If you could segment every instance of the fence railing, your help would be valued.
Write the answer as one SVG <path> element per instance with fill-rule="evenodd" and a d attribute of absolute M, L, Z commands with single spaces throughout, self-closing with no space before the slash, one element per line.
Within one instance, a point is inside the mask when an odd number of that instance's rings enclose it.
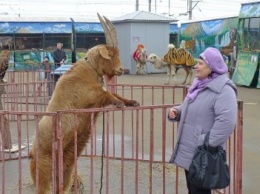
<path fill-rule="evenodd" d="M 57 80 L 53 79 L 47 80 L 39 80 L 39 72 L 7 72 L 7 83 L 0 84 L 0 89 L 2 101 L 0 115 L 0 160 L 1 164 L 0 171 L 0 190 L 3 194 L 8 193 L 39 193 L 42 185 L 41 168 L 37 165 L 36 175 L 36 183 L 34 187 L 31 179 L 29 154 L 33 147 L 33 143 L 38 146 L 45 142 L 51 150 L 50 162 L 51 166 L 50 173 L 46 168 L 43 172 L 49 175 L 51 193 L 63 193 L 65 170 L 67 166 L 64 163 L 67 149 L 63 149 L 66 142 L 63 137 L 69 127 L 71 142 L 70 153 L 77 153 L 81 148 L 79 143 L 84 135 L 89 134 L 89 139 L 79 157 L 75 154 L 70 159 L 73 164 L 73 180 L 69 187 L 71 193 L 88 193 L 92 194 L 101 193 L 126 193 L 150 193 L 161 193 L 165 194 L 172 193 L 178 194 L 187 193 L 185 176 L 182 169 L 168 163 L 176 142 L 177 123 L 167 122 L 167 110 L 175 104 L 181 103 L 187 92 L 187 87 L 183 86 L 148 85 L 115 84 L 106 86 L 111 91 L 128 98 L 137 100 L 141 106 L 120 108 L 109 107 L 100 109 L 92 109 L 61 111 L 53 113 L 46 113 L 45 111 Z M 243 102 L 238 100 L 238 117 L 235 130 L 227 143 L 227 157 L 231 175 L 231 185 L 225 189 L 225 193 L 232 194 L 242 194 L 242 157 L 243 117 Z M 39 122 L 43 118 L 49 117 L 48 134 L 47 139 L 42 138 L 42 132 L 39 126 Z M 78 130 L 83 118 L 89 119 L 82 133 Z M 36 163 L 40 166 L 42 158 L 40 150 L 35 157 Z M 97 120 L 93 119 L 95 114 L 99 115 Z"/>
<path fill-rule="evenodd" d="M 30 150 L 32 150 L 32 142 L 36 137 L 36 145 L 41 146 L 43 141 L 49 145 L 51 155 L 50 160 L 52 177 L 50 180 L 52 186 L 51 191 L 55 194 L 57 189 L 62 193 L 64 183 L 63 178 L 67 175 L 62 172 L 67 168 L 66 164 L 68 148 L 64 149 L 67 143 L 63 138 L 67 132 L 68 122 L 73 144 L 70 144 L 70 151 L 77 153 L 81 148 L 79 143 L 83 134 L 90 134 L 89 139 L 80 156 L 73 154 L 71 160 L 73 164 L 73 174 L 77 175 L 70 186 L 71 189 L 78 188 L 77 193 L 174 193 L 186 193 L 185 178 L 182 168 L 181 170 L 168 162 L 176 141 L 177 123 L 168 122 L 166 117 L 167 111 L 172 105 L 153 105 L 137 107 L 92 109 L 63 111 L 56 113 L 32 112 L 21 112 L 7 111 L 1 112 L 1 117 L 11 118 L 13 114 L 18 120 L 10 122 L 13 146 L 17 150 L 5 149 L 1 146 L 1 154 L 0 158 L 2 165 L 0 169 L 2 173 L 0 179 L 2 183 L 1 189 L 2 193 L 38 193 L 42 183 L 41 182 L 42 167 L 38 166 L 36 171 L 38 175 L 35 189 L 30 178 L 29 162 L 28 158 Z M 229 139 L 227 149 L 227 156 L 231 174 L 231 183 L 229 187 L 225 189 L 225 193 L 238 194 L 242 193 L 242 121 L 243 117 L 242 113 L 243 109 L 242 102 L 238 100 L 238 120 L 235 131 Z M 52 123 L 48 129 L 50 134 L 47 139 L 43 140 L 38 123 L 43 116 L 50 117 Z M 78 130 L 83 115 L 87 118 L 91 118 L 88 126 L 83 133 Z M 42 159 L 40 150 L 36 158 L 36 164 L 40 164 Z M 36 118 L 33 120 L 23 120 L 22 117 L 32 117 Z M 99 113 L 98 119 L 94 122 L 94 114 Z M 44 173 L 48 174 L 48 170 L 44 169 Z M 3 137 L 4 132 L 2 129 L 1 133 Z M 44 160 L 48 163 L 45 156 Z"/>

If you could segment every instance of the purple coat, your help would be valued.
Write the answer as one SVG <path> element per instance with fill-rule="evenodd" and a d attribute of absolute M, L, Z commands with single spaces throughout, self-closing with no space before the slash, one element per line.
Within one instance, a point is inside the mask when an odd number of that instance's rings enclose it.
<path fill-rule="evenodd" d="M 226 142 L 234 130 L 237 116 L 237 101 L 236 96 L 237 92 L 236 87 L 232 81 L 228 78 L 226 74 L 223 74 L 211 81 L 198 95 L 194 101 L 190 103 L 188 97 L 186 97 L 181 105 L 176 107 L 178 109 L 179 113 L 178 117 L 174 119 L 167 118 L 171 121 L 179 121 L 177 141 L 174 151 L 169 162 L 175 164 L 180 167 L 188 170 L 192 160 L 195 150 L 198 146 L 203 144 L 205 134 L 210 131 L 209 144 L 214 147 L 221 145 L 225 150 L 226 146 Z"/>

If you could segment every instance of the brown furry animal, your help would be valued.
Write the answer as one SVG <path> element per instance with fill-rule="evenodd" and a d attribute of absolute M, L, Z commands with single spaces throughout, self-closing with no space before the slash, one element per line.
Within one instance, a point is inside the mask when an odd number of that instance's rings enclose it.
<path fill-rule="evenodd" d="M 61 76 L 57 83 L 52 97 L 47 108 L 47 112 L 56 112 L 59 110 L 82 109 L 93 108 L 100 108 L 109 105 L 114 105 L 118 107 L 131 106 L 139 106 L 139 103 L 134 100 L 129 100 L 118 95 L 111 93 L 104 88 L 103 81 L 103 76 L 106 75 L 110 80 L 114 75 L 119 76 L 123 74 L 123 69 L 119 57 L 119 51 L 117 46 L 116 33 L 115 29 L 110 21 L 106 17 L 104 22 L 104 19 L 98 15 L 104 29 L 107 42 L 107 45 L 98 45 L 92 48 L 86 53 L 86 57 L 80 60 L 73 65 L 71 69 Z M 30 155 L 30 166 L 31 176 L 35 185 L 37 177 L 36 172 L 36 166 L 38 169 L 39 190 L 38 194 L 46 194 L 50 189 L 52 177 L 52 116 L 44 116 L 39 123 L 39 128 L 38 139 L 34 138 L 33 146 Z M 61 123 L 63 132 L 62 136 L 63 148 L 63 181 L 64 191 L 68 190 L 74 166 L 74 134 L 73 129 L 75 128 L 74 123 L 74 116 L 71 114 L 62 115 Z M 91 113 L 80 113 L 77 118 L 78 119 L 77 128 L 77 156 L 79 156 L 84 148 L 91 134 Z M 96 120 L 98 113 L 94 113 L 94 120 Z M 38 152 L 38 159 L 36 162 L 36 154 Z M 111 32 L 110 37 L 106 34 Z M 36 146 L 38 143 L 38 151 L 36 147 Z"/>
<path fill-rule="evenodd" d="M 1 52 L 0 59 L 0 82 L 6 82 L 6 80 L 4 80 L 4 78 L 9 66 L 10 55 L 10 51 L 8 50 L 4 50 Z"/>

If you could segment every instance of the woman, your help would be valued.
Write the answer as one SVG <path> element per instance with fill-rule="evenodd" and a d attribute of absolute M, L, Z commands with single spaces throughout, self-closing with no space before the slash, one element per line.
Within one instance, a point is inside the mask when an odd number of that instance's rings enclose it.
<path fill-rule="evenodd" d="M 177 141 L 174 151 L 171 157 L 170 162 L 184 169 L 185 171 L 187 186 L 189 194 L 211 194 L 211 189 L 201 189 L 189 183 L 187 179 L 189 167 L 191 163 L 195 150 L 198 146 L 203 144 L 204 138 L 207 132 L 210 132 L 209 141 L 209 145 L 214 147 L 221 145 L 225 150 L 226 142 L 232 133 L 235 127 L 237 112 L 237 101 L 236 97 L 237 93 L 236 87 L 232 81 L 227 76 L 228 69 L 221 54 L 217 49 L 209 47 L 201 54 L 195 67 L 195 72 L 196 76 L 191 87 L 190 88 L 186 97 L 181 105 L 173 107 L 169 110 L 168 117 L 169 121 L 179 121 Z"/>

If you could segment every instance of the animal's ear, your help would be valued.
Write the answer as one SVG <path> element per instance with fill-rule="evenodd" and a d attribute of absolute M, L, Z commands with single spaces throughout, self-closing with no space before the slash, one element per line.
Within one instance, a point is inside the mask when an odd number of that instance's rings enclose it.
<path fill-rule="evenodd" d="M 111 59 L 109 56 L 109 51 L 105 48 L 107 47 L 101 47 L 99 50 L 99 52 L 103 58 L 110 59 Z"/>

